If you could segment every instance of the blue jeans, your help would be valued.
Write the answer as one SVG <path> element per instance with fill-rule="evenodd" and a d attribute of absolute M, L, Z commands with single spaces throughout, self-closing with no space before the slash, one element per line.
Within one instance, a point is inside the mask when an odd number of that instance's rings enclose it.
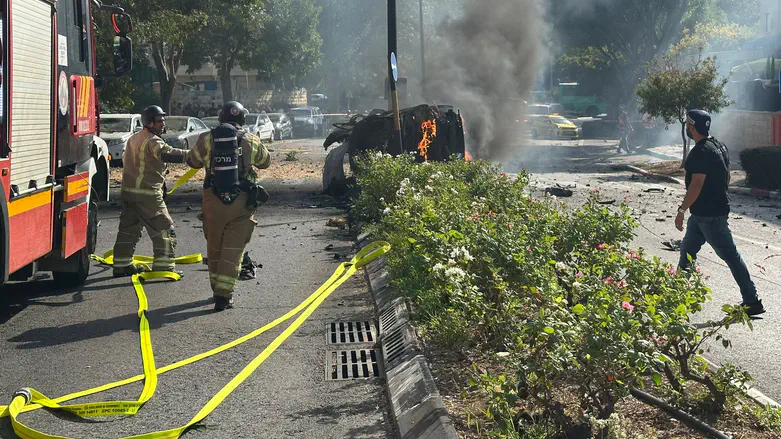
<path fill-rule="evenodd" d="M 753 304 L 759 300 L 754 282 L 752 281 L 746 265 L 735 245 L 729 225 L 727 216 L 707 217 L 691 215 L 688 220 L 686 233 L 681 245 L 681 254 L 679 265 L 681 269 L 689 269 L 690 263 L 687 255 L 691 255 L 692 259 L 696 260 L 697 254 L 705 242 L 709 243 L 719 257 L 724 260 L 730 269 L 735 280 L 739 286 L 745 304 Z"/>

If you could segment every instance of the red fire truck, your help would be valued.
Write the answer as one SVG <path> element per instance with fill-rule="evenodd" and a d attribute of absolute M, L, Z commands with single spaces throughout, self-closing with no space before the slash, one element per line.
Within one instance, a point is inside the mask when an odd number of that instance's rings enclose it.
<path fill-rule="evenodd" d="M 119 8 L 107 6 L 96 0 L 0 0 L 0 53 L 2 57 L 0 92 L 0 244 L 0 282 L 27 280 L 38 271 L 51 271 L 57 283 L 70 286 L 82 285 L 89 273 L 90 255 L 94 251 L 97 234 L 97 200 L 108 198 L 108 154 L 105 142 L 99 138 L 99 115 L 96 85 L 101 79 L 96 70 L 95 42 L 93 13 L 102 8 L 112 15 L 115 71 L 101 77 L 117 76 L 129 71 L 131 66 L 131 41 L 126 35 L 132 28 L 130 17 Z"/>

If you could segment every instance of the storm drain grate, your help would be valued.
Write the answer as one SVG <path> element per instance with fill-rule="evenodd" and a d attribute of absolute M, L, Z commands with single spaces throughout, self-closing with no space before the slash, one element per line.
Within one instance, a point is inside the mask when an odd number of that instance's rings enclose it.
<path fill-rule="evenodd" d="M 347 322 L 332 322 L 327 324 L 327 344 L 333 344 L 376 343 L 376 332 L 374 324 L 368 321 L 349 321 Z"/>
<path fill-rule="evenodd" d="M 326 380 L 341 380 L 364 379 L 379 377 L 380 375 L 377 353 L 374 349 L 359 349 L 355 350 L 348 350 L 330 351 L 326 353 Z"/>
<path fill-rule="evenodd" d="M 382 330 L 384 334 L 387 329 L 392 327 L 399 322 L 396 308 L 395 306 L 391 306 L 382 313 L 379 318 L 381 330 Z"/>
<path fill-rule="evenodd" d="M 389 364 L 393 362 L 400 357 L 406 352 L 405 333 L 405 327 L 400 327 L 387 336 L 383 341 L 383 348 L 386 363 Z"/>

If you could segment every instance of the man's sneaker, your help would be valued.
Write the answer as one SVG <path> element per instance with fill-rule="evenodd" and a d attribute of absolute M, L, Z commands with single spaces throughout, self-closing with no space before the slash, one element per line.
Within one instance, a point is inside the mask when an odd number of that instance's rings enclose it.
<path fill-rule="evenodd" d="M 130 276 L 142 273 L 147 270 L 141 265 L 129 265 L 129 266 L 118 268 L 115 267 L 113 270 L 113 277 L 117 278 L 122 277 Z"/>
<path fill-rule="evenodd" d="M 742 303 L 741 306 L 745 308 L 746 314 L 749 316 L 754 316 L 762 314 L 766 311 L 760 299 L 756 302 L 751 304 Z"/>
<path fill-rule="evenodd" d="M 232 298 L 228 299 L 223 297 L 215 297 L 215 305 L 214 307 L 215 311 L 219 312 L 228 309 L 233 308 L 234 302 Z"/>

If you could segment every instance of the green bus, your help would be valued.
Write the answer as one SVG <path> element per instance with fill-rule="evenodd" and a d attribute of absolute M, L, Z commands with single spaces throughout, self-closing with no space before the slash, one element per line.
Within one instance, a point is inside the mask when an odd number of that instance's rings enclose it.
<path fill-rule="evenodd" d="M 596 117 L 597 115 L 606 113 L 607 105 L 603 98 L 592 95 L 587 95 L 580 90 L 579 83 L 559 83 L 559 102 L 566 112 L 580 116 L 584 115 L 590 117 Z"/>

